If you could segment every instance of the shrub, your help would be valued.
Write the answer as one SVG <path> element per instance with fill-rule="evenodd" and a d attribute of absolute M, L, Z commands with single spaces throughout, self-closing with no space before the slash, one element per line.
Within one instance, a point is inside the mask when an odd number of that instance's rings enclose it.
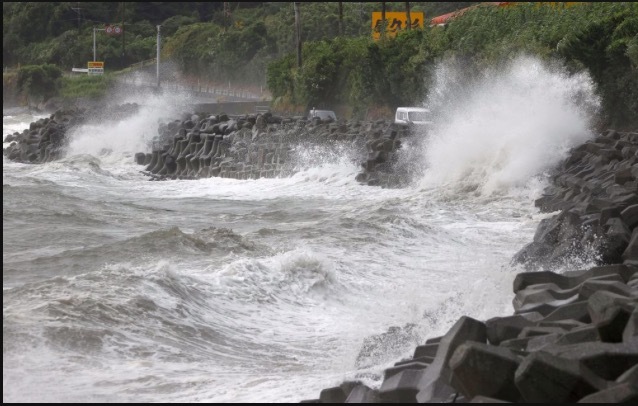
<path fill-rule="evenodd" d="M 21 67 L 18 71 L 17 85 L 20 92 L 21 92 L 29 98 L 36 97 L 47 99 L 56 95 L 59 87 L 59 80 L 62 76 L 62 72 L 57 66 L 48 64 L 42 65 L 30 65 Z"/>

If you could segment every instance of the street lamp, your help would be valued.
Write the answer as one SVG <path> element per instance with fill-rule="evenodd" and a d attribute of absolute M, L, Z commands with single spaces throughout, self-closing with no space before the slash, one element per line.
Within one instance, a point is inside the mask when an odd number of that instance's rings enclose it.
<path fill-rule="evenodd" d="M 157 45 L 156 68 L 157 86 L 159 89 L 160 85 L 160 43 L 161 39 L 160 32 L 161 25 L 157 25 Z"/>
<path fill-rule="evenodd" d="M 96 55 L 96 31 L 105 31 L 105 29 L 102 29 L 94 27 L 93 30 L 93 62 L 95 62 L 97 60 Z"/>

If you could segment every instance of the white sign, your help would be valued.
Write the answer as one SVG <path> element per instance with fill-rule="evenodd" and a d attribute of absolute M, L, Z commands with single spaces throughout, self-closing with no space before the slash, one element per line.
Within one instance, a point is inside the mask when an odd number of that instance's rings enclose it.
<path fill-rule="evenodd" d="M 123 28 L 120 26 L 106 25 L 104 29 L 103 29 L 107 35 L 119 35 L 123 32 Z"/>

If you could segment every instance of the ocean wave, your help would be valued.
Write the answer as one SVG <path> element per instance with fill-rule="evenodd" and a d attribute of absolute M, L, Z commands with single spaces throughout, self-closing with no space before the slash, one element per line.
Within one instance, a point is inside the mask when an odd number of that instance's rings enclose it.
<path fill-rule="evenodd" d="M 95 251 L 93 252 L 83 252 L 82 255 L 93 255 L 98 254 L 105 258 L 117 258 L 126 261 L 142 257 L 153 259 L 164 257 L 190 257 L 194 255 L 207 256 L 216 253 L 239 253 L 244 254 L 265 249 L 265 247 L 258 245 L 228 229 L 209 228 L 189 234 L 184 232 L 178 227 L 172 227 L 148 232 L 132 238 L 83 251 Z"/>
<path fill-rule="evenodd" d="M 168 259 L 177 263 L 218 263 L 228 256 L 241 255 L 248 257 L 260 255 L 270 252 L 269 247 L 254 242 L 227 229 L 208 228 L 191 234 L 181 231 L 178 226 L 154 231 L 120 241 L 113 241 L 110 237 L 105 243 L 105 237 L 99 234 L 84 237 L 78 240 L 70 236 L 66 245 L 58 247 L 50 241 L 51 235 L 47 232 L 42 241 L 42 249 L 16 253 L 13 258 L 5 258 L 5 265 L 9 265 L 6 272 L 18 280 L 37 280 L 63 271 L 67 275 L 80 275 L 95 272 L 111 264 L 129 263 L 133 266 L 144 267 L 159 260 Z M 104 225 L 97 219 L 86 219 L 80 210 L 74 214 L 60 214 L 60 223 L 64 222 L 68 227 L 71 222 L 80 223 L 77 227 L 92 226 L 98 228 Z"/>
<path fill-rule="evenodd" d="M 214 313 L 205 291 L 200 288 L 197 280 L 176 273 L 167 262 L 160 262 L 156 266 L 144 268 L 122 265 L 106 267 L 99 271 L 68 278 L 56 278 L 42 282 L 27 284 L 4 292 L 4 302 L 12 304 L 10 308 L 5 308 L 5 333 L 7 326 L 18 332 L 28 332 L 36 340 L 44 339 L 52 350 L 82 354 L 98 353 L 107 354 L 112 352 L 126 359 L 132 356 L 143 356 L 135 351 L 146 347 L 146 357 L 158 357 L 168 359 L 196 359 L 207 347 L 201 342 L 206 341 L 213 345 L 223 344 L 227 338 L 222 338 L 209 318 Z M 148 337 L 153 337 L 161 343 L 156 346 L 148 346 Z"/>
<path fill-rule="evenodd" d="M 442 64 L 437 72 L 436 83 L 428 101 L 435 113 L 437 122 L 425 144 L 424 154 L 425 174 L 420 185 L 452 188 L 461 194 L 487 195 L 526 185 L 530 179 L 536 177 L 560 162 L 571 147 L 581 144 L 593 136 L 591 121 L 600 104 L 592 79 L 586 73 L 570 74 L 562 67 L 527 56 L 519 56 L 503 69 L 482 71 L 474 81 L 463 80 L 459 69 L 450 64 Z"/>
<path fill-rule="evenodd" d="M 107 177 L 115 177 L 112 173 L 102 168 L 102 163 L 99 157 L 87 154 L 81 154 L 79 155 L 74 155 L 68 156 L 54 163 L 50 164 L 52 166 L 57 166 L 73 172 L 85 172 L 97 174 Z"/>
<path fill-rule="evenodd" d="M 226 266 L 215 274 L 218 285 L 230 290 L 234 299 L 252 302 L 271 303 L 281 300 L 288 302 L 299 303 L 308 299 L 324 300 L 332 295 L 338 283 L 333 266 L 330 261 L 317 254 L 305 249 L 297 249 L 261 259 L 240 259 Z"/>

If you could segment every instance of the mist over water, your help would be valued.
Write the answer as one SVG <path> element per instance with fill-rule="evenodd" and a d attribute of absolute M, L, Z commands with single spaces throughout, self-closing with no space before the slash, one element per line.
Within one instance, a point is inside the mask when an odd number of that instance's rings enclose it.
<path fill-rule="evenodd" d="M 531 179 L 560 162 L 569 149 L 586 141 L 592 136 L 591 123 L 600 104 L 590 77 L 585 73 L 571 75 L 559 66 L 552 66 L 535 57 L 519 56 L 501 68 L 484 71 L 475 79 L 463 79 L 463 72 L 453 66 L 443 65 L 438 68 L 435 77 L 435 86 L 427 102 L 435 111 L 436 125 L 425 147 L 426 174 L 423 180 L 424 185 L 456 184 L 460 188 L 475 189 L 478 193 L 487 195 L 514 187 L 524 186 Z"/>
<path fill-rule="evenodd" d="M 16 164 L 3 158 L 3 401 L 19 402 L 296 402 L 317 397 L 321 389 L 340 384 L 345 379 L 359 379 L 372 386 L 379 385 L 384 369 L 413 352 L 416 345 L 446 332 L 463 314 L 480 320 L 511 314 L 512 282 L 518 270 L 510 265 L 511 256 L 531 240 L 537 224 L 544 216 L 533 205 L 547 171 L 561 159 L 567 149 L 591 137 L 589 126 L 599 101 L 587 75 L 572 75 L 534 59 L 521 57 L 502 69 L 484 72 L 465 84 L 462 71 L 444 63 L 437 71 L 437 85 L 427 99 L 437 118 L 437 125 L 423 144 L 407 142 L 402 157 L 423 173 L 416 185 L 398 190 L 364 186 L 353 180 L 360 169 L 356 154 L 349 146 L 298 146 L 293 154 L 298 172 L 288 178 L 248 180 L 210 178 L 191 181 L 150 182 L 133 159 L 135 152 L 149 152 L 159 123 L 179 119 L 185 111 L 182 96 L 143 97 L 123 95 L 117 99 L 142 104 L 138 114 L 106 123 L 82 125 L 72 132 L 68 151 L 64 159 L 39 165 Z M 3 134 L 21 130 L 38 116 L 3 117 Z"/>
<path fill-rule="evenodd" d="M 92 122 L 72 129 L 69 134 L 70 141 L 68 147 L 67 156 L 86 154 L 97 156 L 111 154 L 118 156 L 133 154 L 140 151 L 150 151 L 152 140 L 157 137 L 159 124 L 178 119 L 187 111 L 186 95 L 172 94 L 168 97 L 150 94 L 145 94 L 141 100 L 141 95 L 136 98 L 132 95 L 119 95 L 113 98 L 141 105 L 138 113 L 131 117 L 112 117 L 108 123 L 98 122 Z"/>

